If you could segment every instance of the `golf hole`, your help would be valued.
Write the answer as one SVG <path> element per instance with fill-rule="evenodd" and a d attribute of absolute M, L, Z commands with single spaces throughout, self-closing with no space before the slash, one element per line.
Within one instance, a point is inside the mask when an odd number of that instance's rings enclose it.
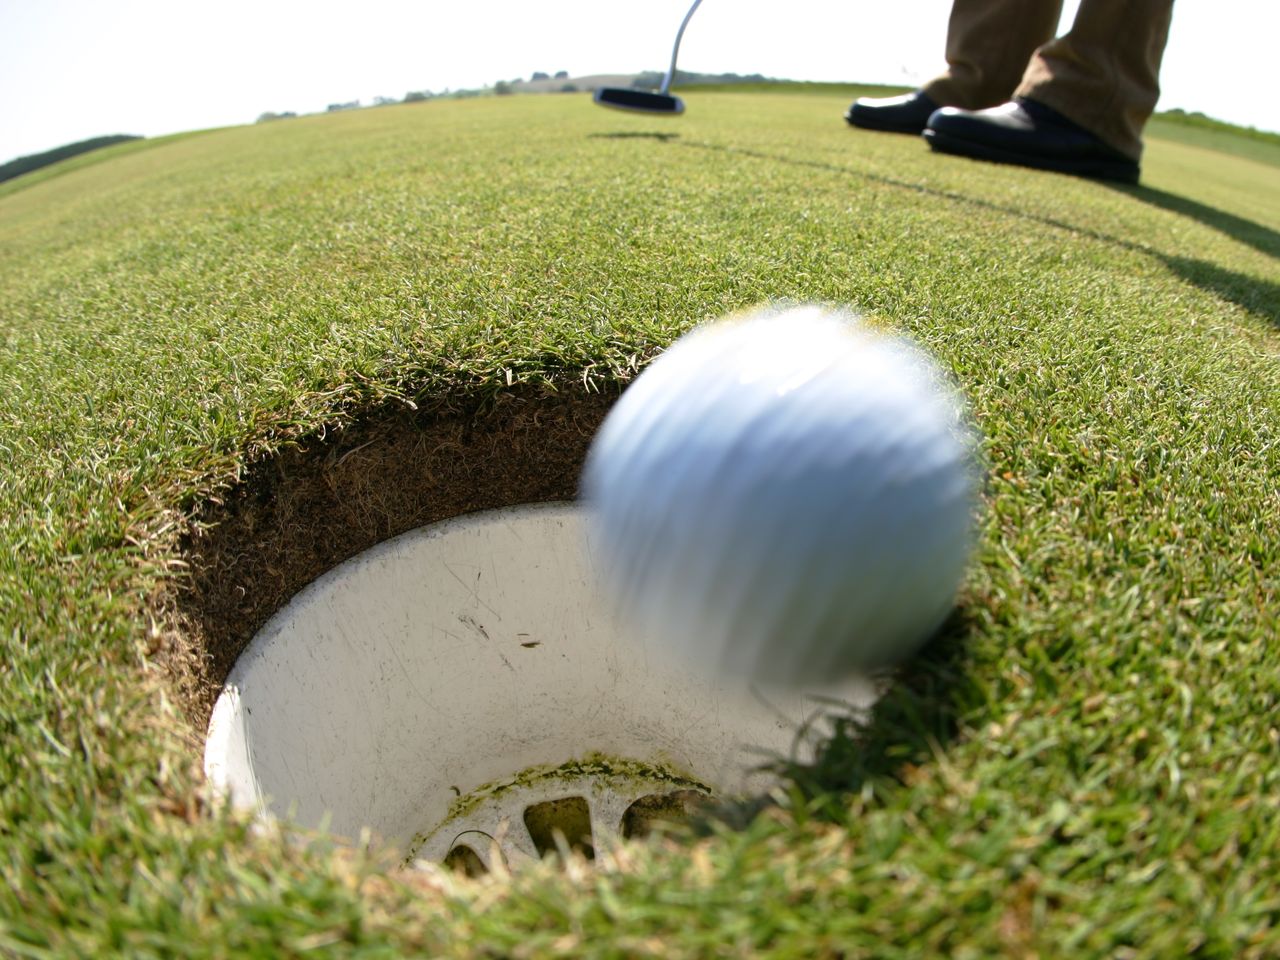
<path fill-rule="evenodd" d="M 643 639 L 625 634 L 597 595 L 583 513 L 571 502 L 507 506 L 431 523 L 378 543 L 329 570 L 294 595 L 259 630 L 230 670 L 211 715 L 203 762 L 213 787 L 265 819 L 279 819 L 353 838 L 367 830 L 413 859 L 443 862 L 471 874 L 546 856 L 574 852 L 589 858 L 619 838 L 638 837 L 714 798 L 757 793 L 769 787 L 768 759 L 804 755 L 807 729 L 822 730 L 821 712 L 866 709 L 873 695 L 869 682 L 857 680 L 815 696 L 752 691 L 700 681 Z"/>

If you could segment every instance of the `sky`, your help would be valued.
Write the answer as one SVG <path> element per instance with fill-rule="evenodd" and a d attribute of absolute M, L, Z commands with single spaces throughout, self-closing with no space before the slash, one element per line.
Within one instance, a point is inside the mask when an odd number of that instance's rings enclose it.
<path fill-rule="evenodd" d="M 0 0 L 0 162 L 98 135 L 123 133 L 147 136 L 253 122 L 262 112 L 321 112 L 330 103 L 403 96 L 407 91 L 475 88 L 540 72 L 580 75 L 664 70 L 688 0 L 362 0 L 358 3 L 282 0 L 221 0 L 217 4 L 162 0 Z M 950 0 L 898 0 L 888 3 L 811 0 L 705 0 L 689 24 L 680 51 L 680 68 L 696 72 L 753 74 L 792 79 L 917 85 L 941 70 Z M 1161 76 L 1160 110 L 1179 108 L 1262 129 L 1280 131 L 1280 104 L 1264 74 L 1280 31 L 1280 1 L 1266 0 L 1183 0 L 1177 3 Z M 1066 0 L 1061 32 L 1067 30 L 1079 0 Z"/>

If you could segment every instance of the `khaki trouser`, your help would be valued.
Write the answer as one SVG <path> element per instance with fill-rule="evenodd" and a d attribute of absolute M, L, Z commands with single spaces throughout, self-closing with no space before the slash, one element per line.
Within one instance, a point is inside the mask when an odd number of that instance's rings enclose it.
<path fill-rule="evenodd" d="M 948 71 L 923 86 L 923 92 L 939 104 L 978 110 L 1005 102 L 1014 97 L 1029 97 L 1056 110 L 1136 161 L 1142 153 L 1141 132 L 1159 97 L 1158 74 L 1172 14 L 1173 0 L 1082 0 L 1070 33 L 1053 39 L 1064 0 L 953 0 L 947 40 Z"/>

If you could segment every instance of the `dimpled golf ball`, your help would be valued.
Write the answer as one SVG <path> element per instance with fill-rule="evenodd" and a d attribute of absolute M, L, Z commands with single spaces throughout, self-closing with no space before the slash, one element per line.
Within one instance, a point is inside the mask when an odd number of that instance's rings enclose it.
<path fill-rule="evenodd" d="M 852 314 L 818 305 L 766 310 L 694 329 L 651 363 L 616 403 L 592 442 L 582 481 L 593 561 L 615 605 L 647 643 L 663 647 L 701 673 L 787 686 L 817 685 L 888 666 L 916 652 L 949 615 L 972 548 L 976 491 L 974 439 L 957 396 L 931 358 L 904 340 L 875 332 Z"/>

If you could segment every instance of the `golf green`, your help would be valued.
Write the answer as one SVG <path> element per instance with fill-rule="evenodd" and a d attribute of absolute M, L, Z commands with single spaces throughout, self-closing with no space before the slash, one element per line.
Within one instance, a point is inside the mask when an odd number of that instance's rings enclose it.
<path fill-rule="evenodd" d="M 691 91 L 682 118 L 648 118 L 594 108 L 587 94 L 439 100 L 281 121 L 106 148 L 0 186 L 0 953 L 15 956 L 849 956 L 1265 957 L 1280 954 L 1280 702 L 1280 195 L 1269 141 L 1231 152 L 1229 132 L 1193 143 L 1153 128 L 1140 187 L 1124 187 L 935 155 L 917 138 L 850 130 L 840 118 L 850 94 Z M 401 530 L 478 507 L 572 496 L 583 449 L 610 402 L 653 355 L 694 324 L 763 302 L 844 303 L 924 346 L 955 379 L 984 438 L 981 538 L 956 610 L 938 640 L 894 677 L 867 724 L 838 723 L 814 765 L 785 767 L 785 789 L 699 832 L 630 845 L 594 862 L 475 882 L 438 871 L 388 872 L 395 853 L 260 832 L 208 799 L 200 770 L 204 716 L 236 652 L 270 612 L 323 569 Z"/>

